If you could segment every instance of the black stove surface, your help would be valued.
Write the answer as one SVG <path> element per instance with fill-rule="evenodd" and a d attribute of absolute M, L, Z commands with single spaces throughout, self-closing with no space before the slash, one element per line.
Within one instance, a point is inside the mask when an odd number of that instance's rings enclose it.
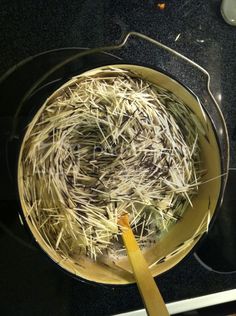
<path fill-rule="evenodd" d="M 100 46 L 116 40 L 126 31 L 137 30 L 147 34 L 178 50 L 207 68 L 212 76 L 213 91 L 222 107 L 229 129 L 231 148 L 231 166 L 236 167 L 235 155 L 236 97 L 236 61 L 235 57 L 236 45 L 236 29 L 226 24 L 222 19 L 219 12 L 220 1 L 215 0 L 207 3 L 202 1 L 166 1 L 165 10 L 159 10 L 155 1 L 138 1 L 100 2 L 84 1 L 59 2 L 54 6 L 51 2 L 46 10 L 41 1 L 36 2 L 30 1 L 21 8 L 14 0 L 9 8 L 9 2 L 2 1 L 2 10 L 0 14 L 2 30 L 0 37 L 6 48 L 0 54 L 0 61 L 2 72 L 23 58 L 55 47 L 70 46 Z M 120 62 L 115 56 L 101 54 L 93 59 L 84 59 L 80 64 L 75 63 L 49 77 L 33 95 L 19 112 L 17 121 L 15 115 L 21 98 L 33 83 L 54 64 L 79 50 L 75 48 L 52 51 L 29 59 L 3 78 L 0 84 L 0 144 L 1 148 L 0 163 L 1 170 L 0 215 L 0 315 L 111 315 L 143 307 L 136 285 L 115 287 L 96 285 L 75 280 L 60 269 L 38 248 L 30 234 L 22 224 L 19 215 L 20 206 L 17 198 L 16 183 L 16 175 L 17 153 L 24 126 L 47 94 L 79 71 L 86 70 L 88 63 L 90 68 L 103 64 Z M 160 289 L 166 302 L 170 302 L 236 288 L 236 274 L 232 273 L 236 265 L 228 259 L 222 263 L 222 256 L 229 257 L 226 245 L 235 245 L 236 236 L 232 233 L 223 239 L 219 238 L 220 231 L 216 229 L 217 220 L 211 231 L 217 236 L 217 247 L 222 242 L 223 252 L 216 252 L 211 237 L 202 242 L 197 253 L 204 263 L 208 265 L 207 269 L 199 263 L 194 254 L 190 255 L 173 269 L 157 278 Z M 153 47 L 140 43 L 124 54 L 123 58 L 131 55 L 142 62 L 147 61 L 151 64 L 168 70 L 183 81 L 198 90 L 201 82 L 196 80 L 192 72 L 185 72 L 173 58 L 153 54 Z M 233 213 L 222 208 L 218 218 L 222 217 L 230 223 Z M 230 198 L 227 207 L 235 208 L 235 198 Z M 209 270 L 209 268 L 230 273 L 220 274 Z M 231 180 L 230 189 L 234 187 L 235 180 Z"/>

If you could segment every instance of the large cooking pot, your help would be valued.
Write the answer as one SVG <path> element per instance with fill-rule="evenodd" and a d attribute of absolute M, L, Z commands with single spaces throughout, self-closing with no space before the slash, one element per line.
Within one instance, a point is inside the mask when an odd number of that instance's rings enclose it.
<path fill-rule="evenodd" d="M 106 50 L 121 49 L 125 44 L 130 36 L 136 36 L 140 37 L 166 49 L 195 66 L 207 76 L 208 81 L 207 90 L 212 102 L 212 106 L 215 110 L 210 116 L 194 93 L 169 75 L 161 71 L 140 65 L 128 64 L 130 63 L 110 65 L 113 67 L 133 71 L 141 78 L 145 79 L 170 91 L 185 103 L 197 116 L 203 128 L 203 132 L 200 136 L 201 159 L 203 166 L 207 171 L 202 180 L 203 184 L 200 185 L 198 193 L 192 201 L 193 207 L 189 206 L 180 222 L 179 220 L 158 243 L 144 251 L 145 256 L 153 276 L 156 276 L 170 269 L 183 259 L 193 248 L 209 228 L 210 223 L 221 203 L 227 178 L 229 161 L 229 147 L 227 129 L 220 109 L 210 90 L 210 77 L 207 71 L 190 60 L 169 48 L 139 33 L 129 33 L 122 43 L 118 45 L 99 49 L 95 49 L 78 54 L 64 61 L 53 69 L 34 85 L 22 101 L 24 103 L 35 88 L 49 75 L 67 63 L 86 54 L 92 54 Z M 127 284 L 135 281 L 132 272 L 127 256 L 115 260 L 107 257 L 99 261 L 94 261 L 87 257 L 83 256 L 77 256 L 75 261 L 69 259 L 62 258 L 56 250 L 52 249 L 42 237 L 27 215 L 29 211 L 24 201 L 23 190 L 24 187 L 21 160 L 22 160 L 22 154 L 25 144 L 25 138 L 30 132 L 30 127 L 25 130 L 25 136 L 21 144 L 18 162 L 18 190 L 24 218 L 30 230 L 38 244 L 48 255 L 55 262 L 64 269 L 74 275 L 84 279 L 100 283 L 111 284 Z M 103 67 L 97 67 L 77 76 L 70 80 L 50 95 L 32 119 L 32 123 L 36 122 L 38 116 L 51 100 L 60 94 L 64 88 L 77 81 L 81 75 L 97 76 L 103 73 Z"/>

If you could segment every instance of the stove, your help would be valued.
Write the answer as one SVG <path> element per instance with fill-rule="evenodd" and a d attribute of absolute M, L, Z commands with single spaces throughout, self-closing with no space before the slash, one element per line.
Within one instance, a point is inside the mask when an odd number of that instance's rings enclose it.
<path fill-rule="evenodd" d="M 59 70 L 45 80 L 29 96 L 23 107 L 19 108 L 20 101 L 33 84 L 48 70 L 63 60 L 85 48 L 71 48 L 46 50 L 50 45 L 47 39 L 44 46 L 42 36 L 35 30 L 29 40 L 29 52 L 18 52 L 19 59 L 28 54 L 30 57 L 11 69 L 0 78 L 0 166 L 1 170 L 0 215 L 0 247 L 1 251 L 0 268 L 0 315 L 46 315 L 66 316 L 71 315 L 113 315 L 135 311 L 132 315 L 144 315 L 143 306 L 136 285 L 116 286 L 97 285 L 74 279 L 63 271 L 46 256 L 37 245 L 22 221 L 16 183 L 16 170 L 18 151 L 25 126 L 46 96 L 75 74 L 97 66 L 117 62 L 131 55 L 143 62 L 147 62 L 177 75 L 183 83 L 187 83 L 200 92 L 200 85 L 191 72 L 184 73 L 182 67 L 177 64 L 176 60 L 161 54 L 155 54 L 149 45 L 135 45 L 136 49 L 129 50 L 120 57 L 109 54 L 98 54 L 92 58 L 86 57 Z M 94 4 L 89 1 L 77 13 L 70 11 L 70 19 L 77 18 L 76 14 L 93 29 L 100 28 L 101 34 L 95 40 L 88 37 L 89 30 L 79 22 L 82 40 L 76 41 L 74 35 L 77 29 L 69 30 L 69 40 L 64 38 L 65 45 L 76 43 L 92 46 L 100 46 L 117 39 L 128 30 L 136 29 L 153 37 L 183 53 L 208 69 L 212 76 L 213 91 L 222 109 L 229 129 L 231 148 L 231 168 L 225 196 L 225 201 L 208 235 L 202 240 L 197 249 L 171 270 L 156 278 L 163 297 L 172 314 L 213 304 L 236 300 L 236 266 L 235 250 L 236 242 L 235 227 L 236 221 L 234 209 L 236 204 L 235 151 L 236 110 L 235 106 L 236 62 L 235 58 L 236 42 L 236 33 L 232 26 L 225 24 L 218 12 L 220 1 L 216 0 L 207 3 L 202 0 L 197 2 L 193 1 L 182 1 L 180 5 L 175 1 L 168 1 L 164 10 L 160 11 L 154 1 L 147 1 L 135 6 L 122 1 L 111 6 L 107 4 Z M 56 33 L 50 33 L 50 40 L 60 47 L 62 42 Z M 95 17 L 92 26 L 90 10 L 96 10 L 97 6 L 102 18 Z M 6 57 L 6 65 L 1 61 L 3 69 L 13 65 L 15 60 L 13 56 L 11 65 Z M 61 4 L 57 9 L 58 15 L 66 10 L 66 4 Z M 9 59 L 13 52 L 6 46 Z M 37 36 L 41 39 L 36 50 Z M 23 39 L 16 39 L 19 47 Z M 34 8 L 30 6 L 27 12 L 33 12 Z M 10 8 L 18 17 L 16 9 Z M 50 20 L 51 16 L 42 18 Z M 39 22 L 39 27 L 42 32 L 42 26 Z M 72 1 L 71 6 L 77 3 Z"/>

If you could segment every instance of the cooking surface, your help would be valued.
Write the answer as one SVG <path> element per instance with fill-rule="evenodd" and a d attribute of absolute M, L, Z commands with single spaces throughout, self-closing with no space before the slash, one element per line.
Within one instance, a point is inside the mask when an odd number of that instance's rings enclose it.
<path fill-rule="evenodd" d="M 12 1 L 9 8 L 9 2 L 1 0 L 0 22 L 1 32 L 0 37 L 2 49 L 0 55 L 1 74 L 22 59 L 49 49 L 69 46 L 92 47 L 101 46 L 119 40 L 122 34 L 131 30 L 140 31 L 157 39 L 196 61 L 212 74 L 212 89 L 221 105 L 228 125 L 231 144 L 231 167 L 236 167 L 235 153 L 236 129 L 236 89 L 236 62 L 235 58 L 236 44 L 236 28 L 226 24 L 220 14 L 220 1 L 180 1 L 167 1 L 164 11 L 159 9 L 156 1 L 119 1 L 119 3 L 101 1 L 97 2 L 91 1 L 59 1 L 46 6 L 42 1 L 29 1 L 22 7 Z M 109 315 L 136 309 L 142 308 L 142 303 L 135 285 L 115 288 L 93 285 L 81 282 L 72 278 L 59 269 L 33 242 L 31 236 L 21 224 L 18 215 L 19 205 L 15 198 L 15 184 L 9 180 L 5 159 L 5 141 L 12 123 L 12 116 L 15 111 L 15 101 L 26 85 L 35 80 L 47 67 L 52 61 L 56 62 L 60 53 L 56 52 L 49 55 L 44 59 L 40 57 L 26 67 L 17 70 L 17 76 L 1 86 L 0 101 L 1 180 L 0 207 L 0 247 L 1 251 L 0 268 L 0 314 L 8 315 Z M 174 269 L 157 278 L 160 289 L 166 302 L 170 302 L 236 288 L 236 274 L 222 275 L 210 272 L 200 265 L 192 254 Z M 133 60 L 163 68 L 170 72 L 200 94 L 204 82 L 201 76 L 197 77 L 194 71 L 187 70 L 174 58 L 160 51 L 156 54 L 152 46 L 139 41 L 132 44 L 122 55 L 124 59 L 132 56 Z M 12 170 L 15 163 L 17 139 L 8 148 L 10 159 L 9 165 Z M 65 81 L 67 75 L 60 74 Z M 4 97 L 3 92 L 8 94 L 8 98 Z M 92 63 L 96 67 L 97 59 Z M 24 120 L 28 119 L 23 112 Z"/>

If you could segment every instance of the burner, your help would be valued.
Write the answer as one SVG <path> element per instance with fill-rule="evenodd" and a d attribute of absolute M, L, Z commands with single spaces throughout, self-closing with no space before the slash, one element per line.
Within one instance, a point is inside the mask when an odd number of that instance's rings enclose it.
<path fill-rule="evenodd" d="M 0 80 L 0 100 L 1 104 L 0 115 L 0 141 L 1 151 L 5 153 L 5 157 L 1 155 L 0 159 L 2 188 L 0 192 L 0 199 L 1 203 L 11 202 L 11 210 L 8 214 L 11 218 L 16 217 L 20 206 L 17 202 L 17 197 L 16 172 L 18 152 L 25 126 L 50 94 L 73 76 L 81 73 L 89 69 L 116 63 L 120 63 L 120 59 L 116 56 L 105 53 L 96 54 L 91 56 L 85 56 L 64 66 L 48 77 L 31 95 L 19 112 L 15 131 L 12 133 L 13 124 L 15 119 L 14 116 L 18 108 L 20 101 L 35 82 L 49 70 L 57 64 L 75 54 L 85 49 L 81 48 L 66 48 L 45 52 L 27 59 L 9 70 Z M 236 171 L 231 170 L 224 203 L 211 230 L 200 246 L 195 254 L 200 263 L 209 269 L 221 272 L 230 272 L 236 270 L 236 255 L 233 250 L 236 249 L 236 238 L 230 238 L 236 235 L 233 227 L 236 222 L 236 213 L 232 212 L 235 199 L 233 195 L 233 181 L 236 181 Z M 7 218 L 1 218 L 3 222 L 8 223 Z"/>
<path fill-rule="evenodd" d="M 236 169 L 229 169 L 229 176 L 225 192 L 224 199 L 222 206 L 217 214 L 216 219 L 211 229 L 202 243 L 196 251 L 195 256 L 202 265 L 206 268 L 212 271 L 220 273 L 231 273 L 236 272 L 236 226 L 236 213 L 235 209 L 236 201 Z"/>

